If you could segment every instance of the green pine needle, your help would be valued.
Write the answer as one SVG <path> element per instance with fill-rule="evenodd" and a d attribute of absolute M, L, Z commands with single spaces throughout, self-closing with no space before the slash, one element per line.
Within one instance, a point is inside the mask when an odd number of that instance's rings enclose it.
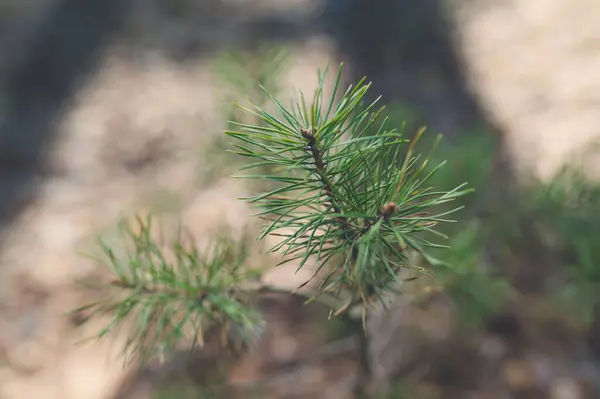
<path fill-rule="evenodd" d="M 161 247 L 151 235 L 151 217 L 145 221 L 137 218 L 137 227 L 126 221 L 122 223 L 123 242 L 133 247 L 125 258 L 117 257 L 112 248 L 100 241 L 105 257 L 103 262 L 112 271 L 112 281 L 107 285 L 112 289 L 100 300 L 77 309 L 76 313 L 83 312 L 109 315 L 112 319 L 94 338 L 101 339 L 118 330 L 126 324 L 127 336 L 124 352 L 126 363 L 137 358 L 143 362 L 155 357 L 163 359 L 173 353 L 184 340 L 189 342 L 191 348 L 202 345 L 207 335 L 219 330 L 226 335 L 235 330 L 239 345 L 252 338 L 252 333 L 262 324 L 258 313 L 248 305 L 249 293 L 253 290 L 247 285 L 259 277 L 258 273 L 249 271 L 246 266 L 246 248 L 226 238 L 216 239 L 207 254 L 202 254 L 192 246 L 186 246 L 180 236 L 166 248 Z"/>
<path fill-rule="evenodd" d="M 236 140 L 233 152 L 251 159 L 252 163 L 243 168 L 271 172 L 245 175 L 241 177 L 266 180 L 277 183 L 273 190 L 243 199 L 262 209 L 257 215 L 269 221 L 259 239 L 273 234 L 283 239 L 270 251 L 282 251 L 286 261 L 298 260 L 300 269 L 310 262 L 317 265 L 317 275 L 321 273 L 322 282 L 316 293 L 349 291 L 353 299 L 365 301 L 390 289 L 402 268 L 419 268 L 409 262 L 407 250 L 415 251 L 428 260 L 433 260 L 424 250 L 428 247 L 441 247 L 428 236 L 443 236 L 434 229 L 437 224 L 452 221 L 444 217 L 460 208 L 436 212 L 437 208 L 469 192 L 463 184 L 449 191 L 435 191 L 426 184 L 442 165 L 430 167 L 431 156 L 414 155 L 415 146 L 425 129 L 420 130 L 413 140 L 408 140 L 403 131 L 386 130 L 383 123 L 375 127 L 381 111 L 375 109 L 377 101 L 365 107 L 363 101 L 370 84 L 364 84 L 364 79 L 347 89 L 339 101 L 335 101 L 339 89 L 342 70 L 340 65 L 332 98 L 324 99 L 324 83 L 327 70 L 319 76 L 319 84 L 311 104 L 307 105 L 303 93 L 299 102 L 288 109 L 265 91 L 275 108 L 277 115 L 254 103 L 254 109 L 240 108 L 254 115 L 260 123 L 256 125 L 232 124 L 238 129 L 224 132 Z M 401 153 L 405 153 L 404 162 L 398 162 Z"/>

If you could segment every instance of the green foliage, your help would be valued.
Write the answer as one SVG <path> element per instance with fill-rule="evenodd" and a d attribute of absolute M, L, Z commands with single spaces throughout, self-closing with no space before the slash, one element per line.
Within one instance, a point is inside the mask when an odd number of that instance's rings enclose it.
<path fill-rule="evenodd" d="M 192 348 L 202 343 L 207 334 L 220 330 L 227 336 L 234 330 L 240 333 L 241 343 L 252 338 L 251 334 L 261 322 L 259 315 L 248 304 L 253 287 L 248 284 L 257 278 L 259 273 L 249 271 L 245 264 L 247 250 L 243 245 L 226 238 L 217 238 L 207 253 L 202 255 L 195 247 L 186 244 L 180 234 L 169 246 L 161 247 L 151 235 L 152 221 L 149 216 L 146 221 L 138 218 L 136 226 L 125 220 L 121 224 L 122 242 L 130 245 L 126 257 L 117 256 L 114 249 L 100 241 L 105 259 L 96 259 L 109 268 L 113 277 L 109 285 L 110 289 L 102 299 L 75 310 L 75 312 L 90 311 L 92 315 L 107 314 L 112 320 L 95 337 L 100 340 L 127 323 L 128 337 L 124 348 L 126 360 L 138 357 L 143 361 L 155 356 L 164 357 L 171 354 L 183 340 L 190 340 Z"/>
<path fill-rule="evenodd" d="M 268 89 L 270 93 L 278 93 L 280 89 L 279 84 L 280 78 L 289 60 L 289 52 L 283 48 L 264 45 L 254 52 L 242 51 L 221 53 L 214 62 L 214 72 L 225 94 L 225 106 L 222 111 L 225 116 L 225 120 L 241 123 L 248 122 L 248 116 L 252 123 L 261 123 L 250 115 L 241 113 L 239 109 L 232 105 L 250 97 L 259 104 L 264 105 L 268 103 L 269 99 L 260 88 L 264 87 Z M 239 166 L 239 157 L 227 157 L 228 146 L 223 135 L 218 135 L 209 146 L 203 147 L 201 157 L 205 161 L 201 170 L 199 182 L 203 186 L 228 173 Z"/>
<path fill-rule="evenodd" d="M 416 108 L 407 103 L 393 102 L 395 103 L 386 103 L 385 108 L 385 112 L 387 119 L 386 124 L 389 126 L 401 126 L 405 129 L 411 132 L 416 132 L 423 125 L 424 117 L 422 113 Z M 376 134 L 379 128 L 376 126 L 371 133 Z M 422 144 L 427 140 L 423 140 Z"/>
<path fill-rule="evenodd" d="M 247 97 L 249 96 L 259 103 L 264 103 L 268 99 L 263 93 L 260 87 L 266 88 L 271 93 L 279 92 L 279 77 L 289 61 L 289 53 L 283 48 L 264 45 L 254 52 L 247 52 L 243 51 L 233 52 L 225 52 L 219 55 L 214 64 L 214 69 L 217 75 L 223 83 L 225 83 L 235 97 Z"/>
<path fill-rule="evenodd" d="M 452 201 L 468 192 L 462 184 L 448 191 L 435 191 L 427 184 L 443 163 L 428 171 L 430 158 L 414 154 L 413 150 L 424 129 L 420 130 L 412 142 L 406 139 L 403 131 L 385 129 L 385 121 L 372 133 L 381 110 L 375 110 L 376 102 L 365 107 L 362 101 L 370 85 L 363 84 L 364 78 L 355 86 L 350 86 L 335 105 L 342 70 L 340 66 L 333 94 L 326 100 L 323 93 L 326 71 L 319 75 L 319 86 L 309 106 L 303 94 L 299 100 L 286 108 L 265 90 L 277 111 L 276 116 L 254 102 L 254 109 L 239 107 L 263 122 L 259 124 L 233 123 L 238 129 L 225 132 L 237 140 L 235 153 L 253 160 L 243 170 L 269 166 L 273 172 L 247 175 L 241 177 L 277 182 L 278 188 L 244 199 L 263 209 L 257 214 L 270 222 L 259 238 L 274 235 L 283 238 L 271 251 L 282 251 L 286 261 L 298 260 L 300 269 L 310 260 L 318 265 L 316 274 L 328 268 L 314 297 L 326 292 L 339 296 L 344 291 L 351 299 L 336 311 L 341 312 L 353 303 L 379 297 L 393 285 L 401 268 L 417 268 L 409 260 L 407 249 L 415 251 L 431 262 L 435 260 L 426 254 L 426 247 L 444 247 L 430 240 L 429 236 L 443 236 L 434 228 L 438 223 L 452 222 L 444 217 L 459 208 L 436 213 L 434 208 Z M 408 142 L 408 149 L 402 163 L 390 162 Z"/>
<path fill-rule="evenodd" d="M 463 328 L 476 328 L 506 304 L 507 300 L 514 297 L 515 291 L 506 277 L 502 274 L 504 265 L 494 262 L 489 253 L 498 245 L 505 246 L 503 235 L 505 231 L 512 231 L 518 219 L 514 214 L 501 213 L 489 215 L 490 206 L 499 187 L 492 177 L 492 167 L 497 144 L 494 136 L 485 131 L 456 138 L 453 143 L 444 142 L 436 153 L 436 159 L 447 159 L 447 166 L 439 171 L 432 180 L 432 184 L 442 190 L 449 189 L 459 182 L 467 179 L 476 191 L 475 195 L 464 196 L 457 201 L 468 210 L 461 213 L 459 223 L 443 226 L 443 232 L 450 237 L 448 250 L 434 250 L 434 254 L 445 267 L 438 268 L 435 278 L 435 285 L 446 293 L 456 307 Z M 486 217 L 481 219 L 481 211 L 485 211 Z"/>
<path fill-rule="evenodd" d="M 495 143 L 491 135 L 479 134 L 451 145 L 445 142 L 435 154 L 448 160 L 448 166 L 442 169 L 433 177 L 432 184 L 445 191 L 461 181 L 468 180 L 477 191 L 476 195 L 465 196 L 458 200 L 471 212 L 462 212 L 460 223 L 446 226 L 443 231 L 450 237 L 450 249 L 433 252 L 448 268 L 439 268 L 436 274 L 437 283 L 454 300 L 465 326 L 476 326 L 501 307 L 508 298 L 515 298 L 516 292 L 503 273 L 512 268 L 523 250 L 529 263 L 533 254 L 540 253 L 539 261 L 547 263 L 549 258 L 557 268 L 546 265 L 549 277 L 556 281 L 549 300 L 559 299 L 577 311 L 583 318 L 588 320 L 600 298 L 600 248 L 597 244 L 600 240 L 600 185 L 585 178 L 581 170 L 569 164 L 548 182 L 536 182 L 520 188 L 518 197 L 507 199 L 512 202 L 503 204 L 498 208 L 492 208 L 499 190 L 505 189 L 492 180 L 491 169 Z M 494 211 L 483 219 L 477 214 L 478 210 L 490 211 Z M 502 256 L 485 256 L 492 251 Z M 583 160 L 585 154 L 577 154 L 577 160 Z M 521 267 L 531 267 L 526 262 Z M 529 226 L 529 230 L 524 230 L 522 226 Z"/>
<path fill-rule="evenodd" d="M 236 122 L 240 123 L 249 122 L 261 124 L 261 120 L 249 114 L 241 112 L 234 104 L 251 98 L 253 102 L 266 107 L 270 102 L 268 93 L 275 95 L 280 92 L 280 78 L 289 60 L 289 52 L 283 47 L 263 45 L 253 52 L 242 51 L 222 53 L 215 61 L 214 70 L 226 91 L 226 107 L 225 112 L 228 123 Z M 225 153 L 225 146 L 222 153 Z"/>
<path fill-rule="evenodd" d="M 436 274 L 436 283 L 454 302 L 458 310 L 462 326 L 468 328 L 477 327 L 490 316 L 501 309 L 507 299 L 513 295 L 513 290 L 507 279 L 502 276 L 497 265 L 490 264 L 486 252 L 491 242 L 498 242 L 498 224 L 493 221 L 483 222 L 478 216 L 473 214 L 480 206 L 488 206 L 486 197 L 494 183 L 490 179 L 494 147 L 492 136 L 483 132 L 475 136 L 459 140 L 453 145 L 445 142 L 437 153 L 448 160 L 448 166 L 439 171 L 432 183 L 443 190 L 449 189 L 456 183 L 465 179 L 477 190 L 477 194 L 460 198 L 460 203 L 471 211 L 463 213 L 459 224 L 447 225 L 444 231 L 450 238 L 449 249 L 434 252 L 446 267 L 440 268 Z"/>
<path fill-rule="evenodd" d="M 585 177 L 581 170 L 572 166 L 563 168 L 549 184 L 540 184 L 533 188 L 528 210 L 538 222 L 538 229 L 543 231 L 544 245 L 554 252 L 563 264 L 563 271 L 566 283 L 564 289 L 559 291 L 560 296 L 567 300 L 585 319 L 589 319 L 595 305 L 600 304 L 600 248 L 598 244 L 600 240 L 600 185 Z"/>
<path fill-rule="evenodd" d="M 468 181 L 470 186 L 475 188 L 476 194 L 462 197 L 458 200 L 464 205 L 475 205 L 475 202 L 482 200 L 482 195 L 486 193 L 489 185 L 494 183 L 491 179 L 492 162 L 495 154 L 496 143 L 492 135 L 484 131 L 476 134 L 457 139 L 455 143 L 443 142 L 434 155 L 435 160 L 433 164 L 447 160 L 447 166 L 441 169 L 432 179 L 431 184 L 443 190 L 448 190 L 455 186 L 457 182 Z"/>
<path fill-rule="evenodd" d="M 460 223 L 464 227 L 452 237 L 450 247 L 441 257 L 450 268 L 440 268 L 436 276 L 437 282 L 452 299 L 458 308 L 463 326 L 469 328 L 478 326 L 490 316 L 501 309 L 505 302 L 512 293 L 512 288 L 506 279 L 497 275 L 497 271 L 491 270 L 491 265 L 485 263 L 485 249 L 481 225 L 479 221 L 473 220 L 469 223 Z"/>

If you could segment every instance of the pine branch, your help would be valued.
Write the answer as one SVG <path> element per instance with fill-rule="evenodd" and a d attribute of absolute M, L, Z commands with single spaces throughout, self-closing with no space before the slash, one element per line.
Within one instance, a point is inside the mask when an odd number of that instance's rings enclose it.
<path fill-rule="evenodd" d="M 444 217 L 460 208 L 436 214 L 435 210 L 441 205 L 452 201 L 468 192 L 462 185 L 448 192 L 436 192 L 425 184 L 442 165 L 429 167 L 430 156 L 421 161 L 421 155 L 413 156 L 415 145 L 425 130 L 419 131 L 414 140 L 406 140 L 404 131 L 386 130 L 383 122 L 378 128 L 375 124 L 382 109 L 374 111 L 377 101 L 365 107 L 362 101 L 369 87 L 361 81 L 348 89 L 334 107 L 342 70 L 340 66 L 333 95 L 327 101 L 322 97 L 326 72 L 319 76 L 319 84 L 309 108 L 302 93 L 299 101 L 287 108 L 266 92 L 279 114 L 274 115 L 255 103 L 253 110 L 241 107 L 262 122 L 258 125 L 235 124 L 238 130 L 225 133 L 238 141 L 233 144 L 236 153 L 255 161 L 242 170 L 268 166 L 275 172 L 240 177 L 268 180 L 279 184 L 274 190 L 244 199 L 262 209 L 257 215 L 269 222 L 260 238 L 273 235 L 283 238 L 271 251 L 282 251 L 286 262 L 297 260 L 299 270 L 310 260 L 317 264 L 316 277 L 328 267 L 316 294 L 350 292 L 353 304 L 357 300 L 365 303 L 391 289 L 401 268 L 421 268 L 409 262 L 406 249 L 415 251 L 435 264 L 436 260 L 426 253 L 426 247 L 443 247 L 427 237 L 444 236 L 433 228 L 439 223 L 451 222 Z M 405 143 L 410 143 L 403 163 L 397 164 L 400 152 Z M 338 313 L 347 309 L 350 303 L 337 309 Z"/>
<path fill-rule="evenodd" d="M 95 339 L 102 339 L 124 327 L 127 329 L 127 339 L 124 350 L 125 362 L 138 358 L 143 362 L 155 357 L 165 358 L 175 351 L 182 342 L 189 341 L 191 347 L 202 346 L 206 336 L 219 331 L 226 339 L 226 344 L 230 343 L 234 330 L 238 345 L 252 339 L 252 334 L 262 323 L 260 316 L 249 304 L 256 291 L 259 274 L 248 270 L 246 266 L 246 252 L 245 247 L 226 238 L 216 239 L 207 254 L 202 254 L 192 245 L 186 245 L 180 236 L 166 248 L 161 247 L 151 235 L 152 222 L 150 217 L 145 221 L 138 218 L 136 227 L 125 221 L 121 224 L 122 242 L 130 246 L 127 257 L 117 256 L 113 248 L 100 241 L 104 254 L 104 259 L 97 259 L 110 268 L 112 276 L 108 284 L 102 284 L 100 288 L 110 288 L 99 300 L 72 311 L 79 314 L 87 312 L 88 316 L 108 315 L 112 320 L 96 335 Z"/>

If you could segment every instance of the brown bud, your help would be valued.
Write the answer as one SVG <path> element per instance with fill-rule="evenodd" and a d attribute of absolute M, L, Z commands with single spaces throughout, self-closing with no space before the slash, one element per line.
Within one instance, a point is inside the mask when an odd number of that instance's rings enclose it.
<path fill-rule="evenodd" d="M 398 205 L 394 202 L 389 202 L 382 205 L 381 209 L 381 213 L 383 217 L 388 218 L 398 210 Z"/>
<path fill-rule="evenodd" d="M 313 138 L 313 135 L 311 131 L 307 129 L 301 128 L 303 129 L 300 129 L 301 134 L 305 139 L 309 139 Z"/>
<path fill-rule="evenodd" d="M 309 141 L 314 139 L 314 131 L 310 129 L 301 128 L 300 130 L 302 137 Z"/>

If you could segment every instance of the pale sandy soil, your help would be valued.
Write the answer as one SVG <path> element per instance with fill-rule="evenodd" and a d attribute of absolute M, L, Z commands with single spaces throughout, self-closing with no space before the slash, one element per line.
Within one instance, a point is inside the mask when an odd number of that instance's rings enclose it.
<path fill-rule="evenodd" d="M 473 89 L 498 125 L 508 133 L 510 150 L 521 165 L 543 178 L 551 176 L 571 152 L 579 150 L 597 139 L 600 134 L 600 23 L 600 4 L 593 0 L 514 0 L 506 1 L 475 2 L 465 6 L 458 18 L 460 26 L 458 33 Z M 592 174 L 598 176 L 597 170 Z"/>
<path fill-rule="evenodd" d="M 110 230 L 120 216 L 154 209 L 158 206 L 172 210 L 170 219 L 181 219 L 192 232 L 201 246 L 224 225 L 230 227 L 235 235 L 256 222 L 248 216 L 253 211 L 238 198 L 248 193 L 242 181 L 227 178 L 227 173 L 206 185 L 200 184 L 204 168 L 210 167 L 203 151 L 224 128 L 221 97 L 210 60 L 181 67 L 158 56 L 140 67 L 116 55 L 107 60 L 106 66 L 91 83 L 80 91 L 76 105 L 66 114 L 61 127 L 62 132 L 53 154 L 56 174 L 45 182 L 40 198 L 20 219 L 13 229 L 6 250 L 2 255 L 2 333 L 0 337 L 0 398 L 103 398 L 118 382 L 122 374 L 121 365 L 110 358 L 107 345 L 97 344 L 74 346 L 79 334 L 71 334 L 68 319 L 63 313 L 78 305 L 82 299 L 70 287 L 73 280 L 84 276 L 95 266 L 74 251 L 89 249 L 90 236 L 96 231 Z M 282 80 L 310 93 L 316 85 L 316 68 L 322 68 L 329 58 L 322 42 L 315 45 L 300 46 L 293 56 L 292 67 L 284 73 Z M 289 269 L 279 268 L 265 278 L 270 283 L 285 279 L 284 286 L 294 288 L 308 277 L 301 273 L 294 275 Z M 142 165 L 133 171 L 127 166 L 135 163 L 139 159 Z M 38 293 L 29 295 L 25 286 Z M 152 157 L 144 161 L 150 150 Z"/>

